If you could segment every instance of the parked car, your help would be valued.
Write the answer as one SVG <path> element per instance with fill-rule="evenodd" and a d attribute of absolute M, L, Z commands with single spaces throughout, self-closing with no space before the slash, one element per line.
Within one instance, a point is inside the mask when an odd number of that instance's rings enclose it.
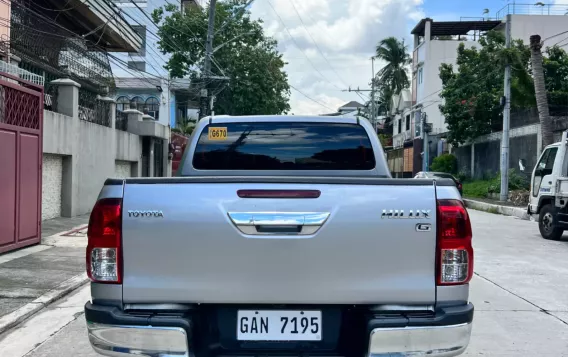
<path fill-rule="evenodd" d="M 470 340 L 474 307 L 468 301 L 469 283 L 473 273 L 472 231 L 468 214 L 452 180 L 391 179 L 379 140 L 368 120 L 331 117 L 260 116 L 205 118 L 196 125 L 180 167 L 180 177 L 107 179 L 91 214 L 88 231 L 87 264 L 92 300 L 84 306 L 90 343 L 97 352 L 111 356 L 282 356 L 289 355 L 350 356 L 392 355 L 455 356 L 464 352 Z"/>
<path fill-rule="evenodd" d="M 440 178 L 447 179 L 451 179 L 455 184 L 457 188 L 460 193 L 461 196 L 462 194 L 462 183 L 456 178 L 452 175 L 448 173 L 438 172 L 418 172 L 415 176 L 414 178 L 429 178 L 436 179 Z"/>

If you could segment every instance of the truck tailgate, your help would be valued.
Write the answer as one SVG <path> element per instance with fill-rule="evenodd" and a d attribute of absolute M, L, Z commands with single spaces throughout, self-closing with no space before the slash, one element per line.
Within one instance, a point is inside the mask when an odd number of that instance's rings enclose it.
<path fill-rule="evenodd" d="M 313 183 L 244 183 L 224 181 L 192 181 L 172 183 L 156 182 L 146 184 L 142 182 L 125 183 L 123 203 L 123 299 L 125 303 L 198 303 L 375 304 L 431 304 L 435 302 L 436 201 L 435 186 L 430 182 L 423 185 L 327 183 L 313 179 Z M 316 190 L 322 192 L 318 198 L 240 198 L 237 190 Z M 271 217 L 286 223 L 302 216 L 304 225 L 314 224 L 309 230 L 288 231 L 279 226 L 270 226 Z M 404 210 L 406 216 L 412 211 L 430 211 L 430 217 L 406 218 L 382 216 L 383 210 Z M 254 217 L 249 226 L 236 226 L 247 217 Z M 157 211 L 162 214 L 140 214 L 145 211 Z"/>

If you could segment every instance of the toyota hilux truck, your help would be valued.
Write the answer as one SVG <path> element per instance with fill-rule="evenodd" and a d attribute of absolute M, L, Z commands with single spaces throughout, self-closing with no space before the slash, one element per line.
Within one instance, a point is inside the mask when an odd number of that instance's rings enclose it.
<path fill-rule="evenodd" d="M 90 345 L 99 353 L 110 356 L 182 356 L 203 357 L 256 356 L 322 356 L 333 357 L 396 356 L 455 356 L 464 352 L 470 340 L 474 308 L 468 298 L 473 269 L 472 231 L 468 213 L 452 180 L 392 179 L 378 138 L 369 121 L 337 117 L 255 116 L 206 118 L 199 121 L 186 148 L 178 176 L 169 178 L 107 179 L 90 216 L 86 254 L 87 271 L 91 281 L 91 301 L 84 307 Z"/>

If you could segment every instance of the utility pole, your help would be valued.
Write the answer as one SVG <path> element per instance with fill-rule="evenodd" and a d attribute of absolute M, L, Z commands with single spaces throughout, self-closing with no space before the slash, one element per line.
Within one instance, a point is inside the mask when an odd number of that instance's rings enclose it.
<path fill-rule="evenodd" d="M 374 62 L 375 56 L 371 57 L 372 65 L 372 76 L 371 103 L 371 111 L 372 109 L 371 119 L 374 126 L 375 134 L 377 133 L 377 129 L 375 105 L 375 79 Z"/>
<path fill-rule="evenodd" d="M 204 88 L 201 90 L 200 107 L 199 117 L 200 119 L 206 116 L 208 110 L 209 100 L 208 101 L 209 93 L 208 88 L 209 82 L 209 78 L 211 74 L 211 63 L 213 51 L 213 46 L 212 48 L 214 33 L 215 12 L 216 8 L 216 0 L 210 0 L 209 8 L 209 12 L 208 29 L 206 43 L 206 50 L 204 62 L 204 66 L 202 76 L 203 81 L 204 79 Z"/>
<path fill-rule="evenodd" d="M 500 201 L 507 201 L 508 197 L 508 193 L 509 179 L 508 175 L 509 159 L 509 134 L 510 120 L 511 78 L 511 67 L 508 62 L 505 67 L 504 82 L 504 98 L 505 100 L 503 112 L 503 126 L 501 148 L 501 155 L 500 168 L 501 178 L 500 197 Z M 505 37 L 506 35 L 506 47 L 508 50 L 511 46 L 511 16 L 509 13 L 506 17 Z"/>
<path fill-rule="evenodd" d="M 421 115 L 421 120 L 423 139 L 423 170 L 424 172 L 428 172 L 429 168 L 429 136 L 428 138 L 429 129 L 427 126 L 427 115 L 424 111 Z"/>
<path fill-rule="evenodd" d="M 371 123 L 373 123 L 374 117 L 375 119 L 374 112 L 374 101 L 374 97 L 373 92 L 374 94 L 374 89 L 360 89 L 359 87 L 356 89 L 352 89 L 349 87 L 350 88 L 346 90 L 342 90 L 342 92 L 354 92 L 358 93 L 363 92 L 371 92 L 371 103 L 372 107 L 371 111 L 374 113 L 371 113 Z"/>

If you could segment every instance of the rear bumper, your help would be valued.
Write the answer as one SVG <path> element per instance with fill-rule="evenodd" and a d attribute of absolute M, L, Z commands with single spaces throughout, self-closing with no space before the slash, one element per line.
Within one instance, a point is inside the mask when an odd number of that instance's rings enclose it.
<path fill-rule="evenodd" d="M 459 325 L 445 326 L 415 327 L 376 329 L 371 332 L 369 348 L 369 356 L 375 356 L 409 355 L 416 356 L 456 356 L 464 352 L 469 343 L 472 323 L 465 323 Z"/>
<path fill-rule="evenodd" d="M 158 356 L 179 357 L 184 356 L 207 357 L 240 355 L 244 353 L 248 355 L 301 355 L 307 352 L 314 356 L 325 356 L 346 357 L 367 355 L 371 357 L 388 356 L 456 356 L 464 352 L 469 342 L 473 317 L 473 305 L 469 304 L 456 307 L 440 308 L 433 314 L 406 315 L 387 312 L 378 313 L 369 311 L 360 322 L 366 322 L 366 325 L 351 326 L 342 326 L 342 329 L 358 331 L 358 336 L 349 336 L 350 345 L 355 344 L 353 354 L 335 349 L 319 350 L 315 349 L 303 350 L 307 347 L 290 349 L 286 348 L 278 349 L 273 348 L 254 351 L 246 350 L 206 351 L 198 346 L 206 338 L 194 323 L 192 313 L 169 314 L 165 315 L 125 313 L 115 307 L 98 306 L 87 303 L 85 307 L 89 340 L 95 351 L 101 354 L 114 357 L 135 356 Z M 216 334 L 209 330 L 207 334 Z"/>

